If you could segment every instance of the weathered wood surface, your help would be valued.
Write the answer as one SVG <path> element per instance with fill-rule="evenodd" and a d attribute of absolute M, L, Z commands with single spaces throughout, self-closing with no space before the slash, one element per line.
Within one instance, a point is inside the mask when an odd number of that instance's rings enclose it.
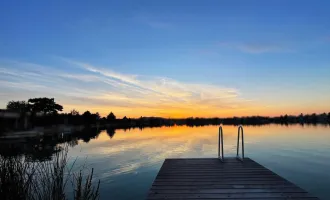
<path fill-rule="evenodd" d="M 147 199 L 221 199 L 250 200 L 254 199 L 261 200 L 285 200 L 292 199 L 315 200 L 319 199 L 312 196 L 302 189 L 254 161 L 246 157 L 243 163 L 235 158 L 226 158 L 224 163 L 217 159 L 210 158 L 196 159 L 191 159 L 166 159 L 163 164 L 149 192 Z"/>

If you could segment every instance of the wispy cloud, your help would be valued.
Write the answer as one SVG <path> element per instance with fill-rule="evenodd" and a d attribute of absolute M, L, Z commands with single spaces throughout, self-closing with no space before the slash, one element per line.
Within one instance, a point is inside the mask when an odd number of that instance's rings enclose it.
<path fill-rule="evenodd" d="M 244 109 L 251 106 L 251 102 L 242 98 L 237 89 L 202 83 L 198 83 L 184 82 L 164 77 L 154 77 L 130 74 L 119 73 L 104 67 L 100 67 L 87 63 L 66 59 L 64 61 L 67 66 L 63 71 L 49 67 L 36 65 L 35 71 L 31 75 L 31 65 L 21 64 L 15 68 L 8 66 L 5 68 L 0 68 L 0 75 L 2 80 L 0 88 L 7 89 L 11 93 L 10 98 L 16 95 L 21 96 L 22 91 L 33 90 L 33 94 L 44 94 L 43 96 L 51 94 L 63 104 L 66 111 L 75 108 L 82 111 L 89 109 L 95 112 L 97 111 L 104 115 L 110 111 L 114 111 L 120 115 L 128 115 L 134 117 L 143 115 L 146 116 L 185 117 L 190 116 L 215 116 L 224 113 L 234 112 L 238 109 Z M 0 102 L 4 105 L 7 101 L 12 100 L 1 96 Z M 80 68 L 79 73 L 74 73 L 69 68 L 75 68 Z"/>
<path fill-rule="evenodd" d="M 33 91 L 37 89 L 46 88 L 42 85 L 36 84 L 29 82 L 24 81 L 20 82 L 3 81 L 1 79 L 0 84 L 1 85 L 11 88 L 16 88 L 20 89 Z"/>
<path fill-rule="evenodd" d="M 245 53 L 254 54 L 258 54 L 275 52 L 276 53 L 283 52 L 287 52 L 291 51 L 290 49 L 282 45 L 271 43 L 234 43 L 222 42 L 218 44 L 222 47 L 224 47 L 238 50 Z"/>
<path fill-rule="evenodd" d="M 285 50 L 281 47 L 276 45 L 266 44 L 245 44 L 237 46 L 238 49 L 244 52 L 249 53 L 257 54 L 262 53 L 277 52 L 281 52 L 279 51 Z"/>

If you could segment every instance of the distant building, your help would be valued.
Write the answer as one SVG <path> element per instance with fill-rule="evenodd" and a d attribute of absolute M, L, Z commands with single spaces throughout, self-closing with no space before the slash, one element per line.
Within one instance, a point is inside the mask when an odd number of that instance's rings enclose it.
<path fill-rule="evenodd" d="M 28 113 L 22 114 L 19 112 L 12 111 L 1 109 L 0 110 L 0 125 L 5 129 L 10 129 L 8 130 L 17 129 L 27 129 L 29 126 L 29 121 L 31 114 L 32 113 Z"/>

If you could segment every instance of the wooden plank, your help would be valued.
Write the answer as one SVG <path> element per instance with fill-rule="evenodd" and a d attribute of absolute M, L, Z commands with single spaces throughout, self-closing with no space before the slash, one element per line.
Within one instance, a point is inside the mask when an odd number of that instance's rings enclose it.
<path fill-rule="evenodd" d="M 258 163 L 248 158 L 242 162 L 234 158 L 226 158 L 225 162 L 221 162 L 219 159 L 209 158 L 195 159 L 197 158 L 187 159 L 178 158 L 180 159 L 166 159 L 163 164 L 149 192 L 147 199 L 233 199 L 237 200 L 242 199 L 271 199 L 275 200 L 292 199 L 313 199 L 317 200 L 317 198 L 313 197 L 305 191 L 279 176 L 275 173 L 264 167 Z"/>
<path fill-rule="evenodd" d="M 262 197 L 256 197 L 252 198 L 235 198 L 235 200 L 319 200 L 318 198 L 314 197 L 288 197 L 290 198 L 284 197 L 270 197 L 266 198 Z M 147 200 L 157 199 L 158 200 L 166 200 L 171 198 L 165 198 L 167 197 L 161 198 L 160 197 L 154 198 L 149 198 L 148 196 Z M 181 199 L 188 200 L 192 200 L 201 199 L 201 198 L 173 198 L 178 200 Z M 215 197 L 211 197 L 209 198 L 202 198 L 204 199 L 215 199 L 219 200 L 220 198 Z M 223 198 L 225 199 L 220 199 L 222 200 L 227 199 L 229 198 Z"/>
<path fill-rule="evenodd" d="M 293 185 L 285 184 L 287 185 L 279 185 L 281 184 L 273 185 L 267 185 L 263 184 L 259 185 L 221 185 L 214 184 L 214 185 L 193 186 L 183 186 L 185 185 L 177 186 L 172 186 L 174 185 L 166 186 L 155 186 L 157 185 L 152 186 L 151 190 L 176 190 L 187 189 L 191 190 L 200 189 L 273 189 L 294 188 L 298 188 Z"/>
<path fill-rule="evenodd" d="M 284 180 L 279 177 L 278 178 L 270 177 L 253 177 L 243 178 L 239 177 L 231 178 L 206 178 L 200 177 L 202 178 L 178 178 L 168 179 L 164 178 L 164 179 L 159 178 L 158 177 L 157 182 L 223 182 L 228 183 L 226 182 L 243 181 L 280 181 Z"/>
<path fill-rule="evenodd" d="M 168 160 L 164 162 L 167 163 L 174 163 L 179 162 L 177 163 L 192 162 L 198 162 L 196 163 L 206 162 L 210 163 L 215 162 L 222 162 L 219 159 L 215 158 L 169 158 L 171 159 L 166 159 Z M 231 157 L 229 158 L 225 158 L 225 162 L 228 163 L 238 163 L 236 158 Z M 258 163 L 249 158 L 245 158 L 244 162 L 250 163 L 248 162 L 256 163 Z"/>
<path fill-rule="evenodd" d="M 196 172 L 164 172 L 158 174 L 161 175 L 191 175 L 195 174 L 202 175 L 215 175 L 220 173 L 233 174 L 269 174 L 269 172 L 265 170 L 261 171 L 262 170 L 254 171 L 248 171 L 248 170 L 246 171 L 214 171 Z"/>
<path fill-rule="evenodd" d="M 191 164 L 179 165 L 164 165 L 164 168 L 177 169 L 177 168 L 188 169 L 194 169 L 198 168 L 207 169 L 218 169 L 235 168 L 243 168 L 247 167 L 254 168 L 263 168 L 262 166 L 253 164 L 243 165 L 239 165 L 235 164 L 231 165 L 222 165 L 218 163 L 219 164 L 214 164 L 206 165 L 208 164 L 202 165 Z M 191 166 L 186 166 L 189 165 Z"/>
<path fill-rule="evenodd" d="M 218 189 L 202 189 L 198 188 L 194 189 L 177 189 L 179 188 L 173 189 L 152 189 L 154 190 L 150 192 L 152 193 L 163 194 L 172 194 L 181 193 L 185 194 L 190 193 L 205 193 L 209 194 L 216 193 L 214 194 L 225 193 L 306 193 L 306 192 L 299 188 L 294 187 L 288 188 L 270 188 L 260 189 L 240 188 L 242 189 L 236 188 L 232 189 L 234 188 L 222 189 L 224 188 Z"/>
<path fill-rule="evenodd" d="M 210 181 L 206 182 L 169 182 L 160 182 L 156 181 L 155 180 L 154 185 L 211 185 L 215 184 L 232 185 L 257 185 L 264 184 L 273 185 L 280 184 L 284 184 L 287 182 L 283 181 L 236 181 L 218 182 L 214 182 Z"/>
<path fill-rule="evenodd" d="M 220 173 L 218 172 L 228 173 L 245 172 L 268 172 L 268 170 L 260 168 L 261 169 L 250 168 L 246 168 L 248 169 L 218 169 L 202 170 L 198 169 L 194 170 L 179 170 L 181 169 L 175 170 L 161 170 L 160 172 L 165 174 L 172 173 L 187 173 L 196 172 L 209 173 L 213 172 Z"/>
<path fill-rule="evenodd" d="M 168 169 L 172 170 L 181 169 L 185 169 L 189 170 L 190 169 L 194 170 L 197 169 L 229 169 L 236 169 L 253 168 L 263 168 L 262 166 L 254 165 L 250 165 L 240 166 L 236 165 L 230 166 L 219 166 L 215 165 L 215 166 L 210 165 L 206 166 L 205 165 L 201 166 L 192 165 L 194 166 L 164 166 L 163 169 Z"/>
<path fill-rule="evenodd" d="M 223 175 L 219 175 L 215 174 L 216 175 L 191 175 L 187 176 L 183 175 L 177 175 L 171 176 L 173 175 L 165 176 L 158 176 L 157 180 L 158 179 L 221 179 L 234 178 L 232 179 L 239 178 L 266 178 L 275 177 L 271 174 L 267 175 L 268 174 L 242 174 Z"/>
<path fill-rule="evenodd" d="M 148 198 L 151 199 L 164 198 L 171 199 L 175 199 L 180 198 L 178 199 L 190 198 L 207 199 L 207 198 L 228 199 L 247 198 L 247 199 L 256 198 L 281 198 L 285 197 L 286 198 L 290 198 L 294 197 L 298 198 L 312 197 L 307 193 L 228 193 L 208 194 L 203 194 L 205 193 L 197 194 L 193 193 L 167 194 L 155 194 L 151 193 Z"/>
<path fill-rule="evenodd" d="M 229 174 L 227 175 L 234 174 L 273 174 L 269 171 L 265 170 L 254 170 L 250 169 L 252 170 L 211 170 L 213 171 L 207 170 L 197 170 L 193 171 L 193 170 L 186 171 L 182 170 L 174 171 L 163 171 L 163 170 L 159 172 L 159 175 L 178 175 L 183 174 L 181 175 L 190 174 L 212 174 L 219 175 L 224 174 L 222 175 Z"/>
<path fill-rule="evenodd" d="M 178 167 L 180 166 L 172 167 L 164 166 L 163 169 L 176 170 L 185 169 L 189 170 L 190 169 L 194 170 L 199 169 L 217 169 L 221 170 L 224 169 L 224 170 L 229 169 L 235 170 L 236 169 L 243 169 L 247 168 L 256 169 L 264 169 L 264 167 L 260 166 L 253 166 L 249 165 L 243 166 L 204 166 L 206 167 L 200 166 L 195 166 L 195 165 L 192 167 Z"/>
<path fill-rule="evenodd" d="M 215 163 L 223 162 L 216 158 L 169 158 L 171 159 L 166 159 L 164 163 L 174 163 L 178 162 L 179 163 L 194 162 L 199 163 L 203 162 L 210 163 Z M 230 163 L 238 163 L 241 161 L 235 158 L 231 157 L 229 158 L 225 158 L 225 164 Z M 258 163 L 253 160 L 249 158 L 245 158 L 244 161 L 244 162 L 249 163 Z"/>

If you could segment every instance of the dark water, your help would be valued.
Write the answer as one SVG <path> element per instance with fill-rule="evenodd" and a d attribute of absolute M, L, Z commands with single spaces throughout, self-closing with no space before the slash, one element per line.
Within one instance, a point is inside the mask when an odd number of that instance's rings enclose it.
<path fill-rule="evenodd" d="M 96 135 L 92 134 L 95 139 L 84 138 L 72 143 L 69 154 L 72 159 L 77 158 L 78 165 L 83 163 L 89 168 L 94 167 L 95 178 L 101 179 L 101 199 L 113 199 L 117 200 L 132 199 L 144 199 L 165 158 L 212 157 L 217 157 L 218 127 L 214 126 L 196 127 L 182 127 L 171 127 L 136 129 L 127 130 L 103 131 Z M 245 156 L 251 158 L 316 196 L 324 200 L 330 199 L 330 126 L 303 126 L 297 125 L 291 126 L 267 125 L 258 127 L 248 126 L 244 127 L 245 139 Z M 236 153 L 237 127 L 231 126 L 224 126 L 224 148 L 225 156 L 234 156 Z"/>

